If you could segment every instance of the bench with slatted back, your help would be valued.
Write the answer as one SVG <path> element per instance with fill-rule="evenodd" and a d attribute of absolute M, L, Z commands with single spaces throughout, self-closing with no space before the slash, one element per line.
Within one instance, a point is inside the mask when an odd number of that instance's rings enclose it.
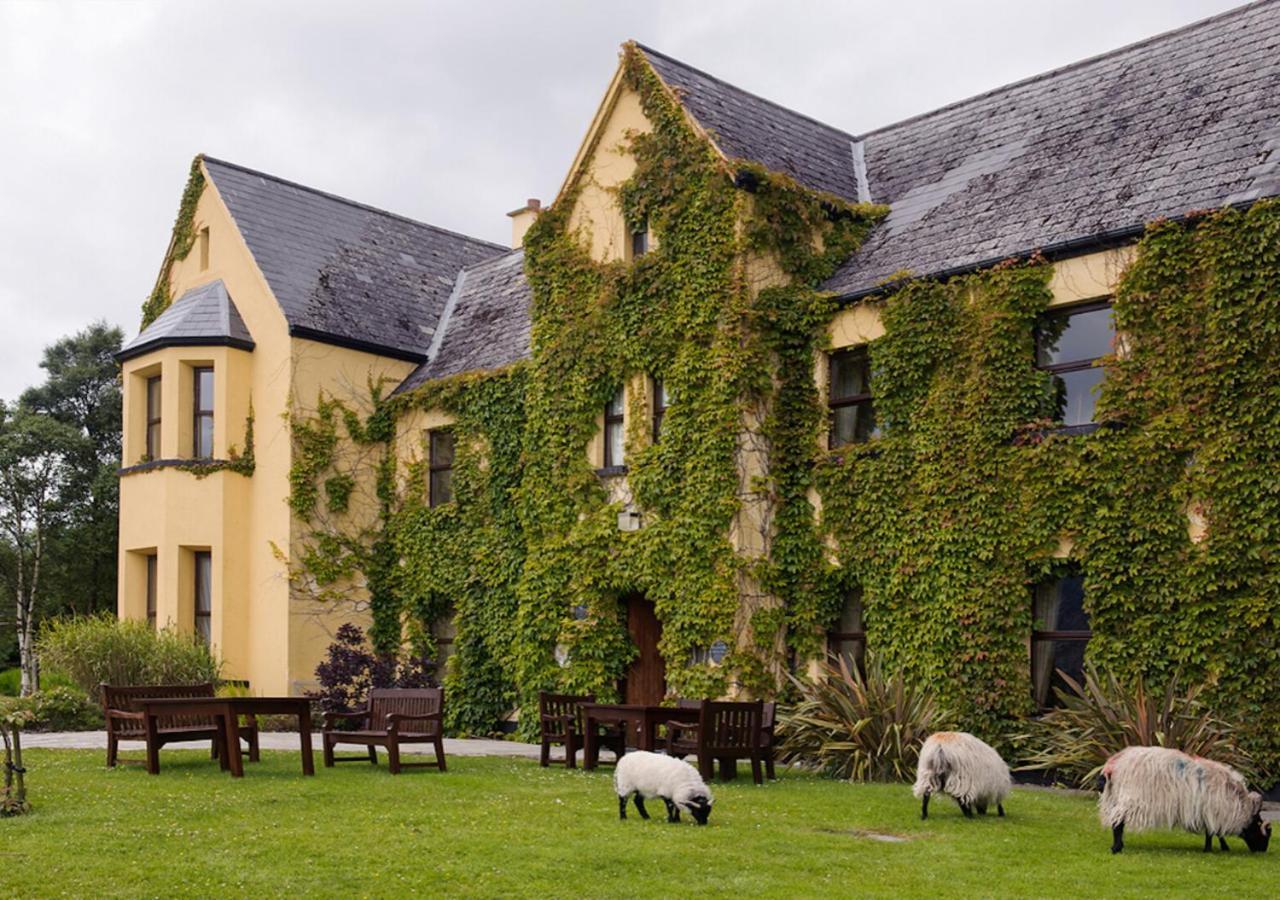
<path fill-rule="evenodd" d="M 324 714 L 323 748 L 324 765 L 331 768 L 336 762 L 365 761 L 377 765 L 376 747 L 381 746 L 387 751 L 389 771 L 397 775 L 402 768 L 436 766 L 441 772 L 446 770 L 442 731 L 444 698 L 442 688 L 402 689 L 376 688 L 371 690 L 365 709 L 356 712 Z M 401 744 L 433 744 L 436 762 L 402 763 L 400 759 Z M 368 747 L 368 757 L 334 757 L 334 749 L 337 744 L 356 744 Z M 358 730 L 342 732 L 334 727 L 342 720 L 356 723 Z"/>
<path fill-rule="evenodd" d="M 761 725 L 764 710 L 762 701 L 730 702 L 705 700 L 700 705 L 699 720 L 696 724 L 676 721 L 668 722 L 667 753 L 679 757 L 691 754 L 697 755 L 699 771 L 705 781 L 714 776 L 714 762 L 719 759 L 721 779 L 726 780 L 736 776 L 736 759 L 750 760 L 755 784 L 763 783 L 762 763 L 766 756 Z"/>
<path fill-rule="evenodd" d="M 213 698 L 216 692 L 212 683 L 180 685 L 110 685 L 100 684 L 108 740 L 107 765 L 112 768 L 119 762 L 143 762 L 118 758 L 118 743 L 122 740 L 148 741 L 145 717 L 138 704 L 141 699 L 170 699 Z M 211 757 L 217 758 L 221 737 L 218 721 L 212 716 L 182 715 L 158 718 L 154 739 L 155 747 L 148 746 L 148 756 L 153 755 L 166 743 L 211 740 Z M 247 724 L 240 726 L 240 733 L 248 746 L 247 754 L 252 762 L 259 760 L 259 744 L 257 724 L 254 716 L 249 716 Z"/>

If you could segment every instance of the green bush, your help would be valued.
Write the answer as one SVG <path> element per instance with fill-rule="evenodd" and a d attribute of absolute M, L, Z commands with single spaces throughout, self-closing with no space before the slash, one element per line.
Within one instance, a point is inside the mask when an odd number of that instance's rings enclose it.
<path fill-rule="evenodd" d="M 109 613 L 95 616 L 54 619 L 44 624 L 36 644 L 43 665 L 66 675 L 74 685 L 92 697 L 98 697 L 100 683 L 122 685 L 153 684 L 188 684 L 218 681 L 220 664 L 205 646 L 192 636 L 169 629 L 157 631 L 143 621 L 119 620 Z"/>
<path fill-rule="evenodd" d="M 845 658 L 822 665 L 815 681 L 791 678 L 802 699 L 779 717 L 778 728 L 780 758 L 824 771 L 836 777 L 859 781 L 910 781 L 914 776 L 920 748 L 928 735 L 946 724 L 933 695 L 909 684 L 901 673 L 886 674 L 878 657 L 869 650 L 865 656 L 865 673 L 850 668 Z"/>
<path fill-rule="evenodd" d="M 21 675 L 20 669 L 14 668 L 0 670 L 0 696 L 16 696 L 20 693 Z"/>
<path fill-rule="evenodd" d="M 75 688 L 59 686 L 40 691 L 28 697 L 10 697 L 0 698 L 0 715 L 15 712 L 25 712 L 30 716 L 24 730 L 37 731 L 79 731 L 102 729 L 103 717 L 99 704 L 83 692 Z"/>
<path fill-rule="evenodd" d="M 1084 685 L 1061 673 L 1070 690 L 1055 689 L 1061 704 L 1030 723 L 1029 730 L 1014 740 L 1027 748 L 1022 771 L 1044 771 L 1081 787 L 1092 788 L 1107 758 L 1129 746 L 1156 746 L 1169 747 L 1231 765 L 1248 777 L 1255 774 L 1252 760 L 1236 743 L 1237 728 L 1219 718 L 1200 698 L 1203 686 L 1180 691 L 1177 676 L 1171 678 L 1163 692 L 1151 692 L 1140 675 L 1133 682 L 1121 683 L 1111 675 L 1101 676 L 1092 665 L 1086 667 Z"/>

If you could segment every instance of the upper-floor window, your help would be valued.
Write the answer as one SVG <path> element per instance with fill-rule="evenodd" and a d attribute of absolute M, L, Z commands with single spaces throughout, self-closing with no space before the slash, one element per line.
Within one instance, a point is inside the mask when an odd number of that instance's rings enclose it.
<path fill-rule="evenodd" d="M 157 613 L 158 583 L 158 556 L 154 553 L 146 555 L 146 613 L 149 626 L 154 629 L 156 627 Z"/>
<path fill-rule="evenodd" d="M 1064 576 L 1047 580 L 1035 586 L 1033 598 L 1033 627 L 1031 643 L 1032 682 L 1035 701 L 1041 709 L 1056 705 L 1057 699 L 1053 688 L 1066 688 L 1066 683 L 1058 673 L 1064 673 L 1079 684 L 1083 681 L 1085 649 L 1091 636 L 1089 617 L 1084 607 L 1084 577 L 1075 571 Z"/>
<path fill-rule="evenodd" d="M 210 646 L 212 633 L 211 621 L 212 613 L 212 555 L 210 551 L 197 551 L 193 554 L 195 575 L 194 596 L 194 631 L 200 641 L 206 646 Z"/>
<path fill-rule="evenodd" d="M 194 395 L 193 400 L 193 455 L 197 458 L 211 458 L 213 453 L 214 409 L 214 380 L 212 367 L 194 367 L 193 372 Z"/>
<path fill-rule="evenodd" d="M 453 498 L 452 479 L 454 459 L 454 432 L 449 429 L 434 429 L 428 434 L 429 505 L 433 507 L 452 502 Z"/>
<path fill-rule="evenodd" d="M 625 463 L 625 445 L 624 410 L 625 402 L 624 391 L 620 386 L 606 405 L 604 413 L 604 468 L 622 467 Z"/>
<path fill-rule="evenodd" d="M 1046 312 L 1038 321 L 1036 331 L 1037 367 L 1051 374 L 1053 387 L 1054 419 L 1067 427 L 1087 426 L 1093 423 L 1098 389 L 1104 378 L 1104 370 L 1095 364 L 1099 358 L 1111 352 L 1114 339 L 1114 324 L 1110 301 L 1099 301 Z"/>
<path fill-rule="evenodd" d="M 640 225 L 637 229 L 632 231 L 630 235 L 630 255 L 632 259 L 637 259 L 646 254 L 649 249 L 649 231 L 647 222 Z"/>
<path fill-rule="evenodd" d="M 829 355 L 829 375 L 828 398 L 830 429 L 829 434 L 829 448 L 833 449 L 853 443 L 864 442 L 878 435 L 871 390 L 871 365 L 867 347 L 864 345 L 834 352 Z"/>
<path fill-rule="evenodd" d="M 146 379 L 146 428 L 145 451 L 146 457 L 150 460 L 159 459 L 161 451 L 161 377 L 157 375 Z"/>
<path fill-rule="evenodd" d="M 197 235 L 198 257 L 201 271 L 208 270 L 210 263 L 210 232 L 207 226 L 200 229 Z"/>
<path fill-rule="evenodd" d="M 854 589 L 847 594 L 841 617 L 827 636 L 829 653 L 836 657 L 844 659 L 851 671 L 863 670 L 866 644 L 866 637 L 863 619 L 861 589 Z"/>
<path fill-rule="evenodd" d="M 666 412 L 670 405 L 670 396 L 664 379 L 655 376 L 653 380 L 653 442 L 657 443 L 660 439 L 661 429 Z"/>

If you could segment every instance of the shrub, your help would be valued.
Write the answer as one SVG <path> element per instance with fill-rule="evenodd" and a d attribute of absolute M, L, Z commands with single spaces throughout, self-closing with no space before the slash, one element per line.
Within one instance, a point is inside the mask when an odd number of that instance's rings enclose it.
<path fill-rule="evenodd" d="M 1112 675 L 1100 676 L 1093 666 L 1087 666 L 1083 686 L 1060 671 L 1070 690 L 1056 689 L 1061 706 L 1032 721 L 1028 731 L 1014 739 L 1029 750 L 1019 771 L 1044 771 L 1081 787 L 1091 788 L 1109 756 L 1129 746 L 1159 746 L 1177 749 L 1233 766 L 1248 777 L 1254 774 L 1251 758 L 1238 747 L 1234 739 L 1236 728 L 1216 716 L 1199 698 L 1203 686 L 1179 691 L 1177 674 L 1171 678 L 1163 693 L 1150 691 L 1141 675 L 1129 684 L 1120 684 Z"/>
<path fill-rule="evenodd" d="M 914 774 L 920 748 L 928 734 L 944 725 L 944 717 L 931 694 L 909 685 L 901 673 L 886 674 L 878 657 L 870 651 L 865 654 L 865 673 L 851 669 L 844 657 L 822 665 L 816 679 L 810 682 L 790 677 L 802 699 L 779 717 L 778 727 L 780 758 L 825 771 L 832 776 L 860 781 L 910 781 Z"/>
<path fill-rule="evenodd" d="M 21 677 L 21 673 L 20 668 L 13 668 L 0 670 L 0 696 L 16 696 L 20 693 Z"/>
<path fill-rule="evenodd" d="M 100 683 L 124 685 L 151 684 L 189 684 L 218 681 L 220 665 L 207 648 L 192 636 L 171 629 L 155 630 L 145 621 L 119 620 L 109 613 L 94 616 L 54 619 L 44 624 L 37 642 L 37 649 L 43 664 L 66 675 L 74 685 L 93 697 L 98 697 Z"/>
<path fill-rule="evenodd" d="M 79 689 L 68 687 L 54 687 L 33 694 L 27 697 L 0 699 L 0 715 L 25 714 L 26 720 L 25 730 L 36 731 L 74 731 L 95 730 L 103 727 L 103 718 L 100 705 Z"/>
<path fill-rule="evenodd" d="M 322 690 L 308 694 L 319 702 L 322 711 L 333 712 L 352 711 L 363 706 L 371 688 L 380 687 L 412 688 L 434 686 L 435 664 L 424 656 L 408 656 L 404 658 L 375 654 L 361 629 L 348 622 L 337 630 L 334 641 L 327 650 L 326 658 L 315 671 Z"/>

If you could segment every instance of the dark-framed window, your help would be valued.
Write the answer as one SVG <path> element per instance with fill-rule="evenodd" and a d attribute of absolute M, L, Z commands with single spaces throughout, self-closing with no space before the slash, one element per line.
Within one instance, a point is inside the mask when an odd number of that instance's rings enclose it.
<path fill-rule="evenodd" d="M 194 561 L 194 631 L 200 641 L 206 646 L 211 646 L 212 630 L 211 624 L 212 612 L 212 555 L 210 551 L 195 551 L 193 555 Z"/>
<path fill-rule="evenodd" d="M 624 415 L 625 397 L 623 388 L 619 387 L 604 409 L 604 455 L 603 464 L 606 469 L 620 467 L 625 464 L 625 419 Z"/>
<path fill-rule="evenodd" d="M 1052 379 L 1051 417 L 1067 428 L 1086 429 L 1093 424 L 1098 389 L 1104 378 L 1104 369 L 1096 365 L 1098 359 L 1112 352 L 1115 334 L 1111 303 L 1108 299 L 1048 311 L 1040 316 L 1036 326 L 1036 363 L 1038 368 L 1049 373 Z"/>
<path fill-rule="evenodd" d="M 436 680 L 442 681 L 446 671 L 447 660 L 455 651 L 456 634 L 455 611 L 452 603 L 445 612 L 431 623 L 431 631 L 436 647 Z"/>
<path fill-rule="evenodd" d="M 1067 688 L 1060 674 L 1065 673 L 1078 683 L 1083 681 L 1085 651 L 1092 634 L 1085 603 L 1083 575 L 1073 570 L 1060 576 L 1047 579 L 1033 588 L 1033 629 L 1031 637 L 1031 671 L 1034 700 L 1041 709 L 1057 705 L 1058 700 L 1054 688 Z"/>
<path fill-rule="evenodd" d="M 649 230 L 647 222 L 643 222 L 638 229 L 632 231 L 630 235 L 630 253 L 633 260 L 643 256 L 649 251 Z"/>
<path fill-rule="evenodd" d="M 157 613 L 158 583 L 158 556 L 153 553 L 145 556 L 146 566 L 146 613 L 149 626 L 154 629 L 156 627 Z"/>
<path fill-rule="evenodd" d="M 194 395 L 193 400 L 193 455 L 197 458 L 211 458 L 213 453 L 214 409 L 214 387 L 213 368 L 202 366 L 193 368 Z"/>
<path fill-rule="evenodd" d="M 862 671 L 864 666 L 866 643 L 866 637 L 862 606 L 862 593 L 860 589 L 853 589 L 846 594 L 845 601 L 841 616 L 827 636 L 828 651 L 833 657 L 843 658 L 852 671 L 856 669 Z"/>
<path fill-rule="evenodd" d="M 161 448 L 161 412 L 162 390 L 161 376 L 157 375 L 146 378 L 146 423 L 145 452 L 148 459 L 152 460 L 160 458 Z"/>
<path fill-rule="evenodd" d="M 871 369 L 868 348 L 864 345 L 833 352 L 829 356 L 828 406 L 829 410 L 829 448 L 833 449 L 853 443 L 864 442 L 878 435 L 871 389 Z"/>
<path fill-rule="evenodd" d="M 454 434 L 451 429 L 444 428 L 428 431 L 429 505 L 433 507 L 453 502 L 452 478 L 454 461 Z"/>
<path fill-rule="evenodd" d="M 653 377 L 653 443 L 659 443 L 662 425 L 666 412 L 670 405 L 670 396 L 664 379 L 657 377 Z"/>

